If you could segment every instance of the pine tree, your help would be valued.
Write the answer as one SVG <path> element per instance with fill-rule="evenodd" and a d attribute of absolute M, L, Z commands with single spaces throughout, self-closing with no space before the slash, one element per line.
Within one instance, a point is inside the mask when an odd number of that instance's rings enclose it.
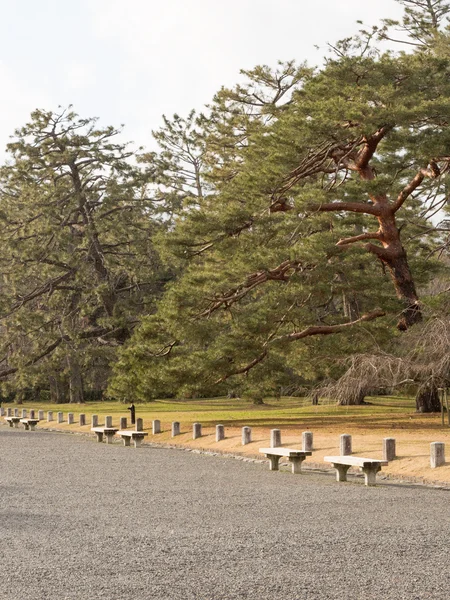
<path fill-rule="evenodd" d="M 8 145 L 11 160 L 0 170 L 1 200 L 0 254 L 2 285 L 1 313 L 2 319 L 2 350 L 3 362 L 0 377 L 7 380 L 10 389 L 38 386 L 51 389 L 59 399 L 65 398 L 67 386 L 71 401 L 81 402 L 84 396 L 84 380 L 92 387 L 105 387 L 109 367 L 118 346 L 128 339 L 144 308 L 149 313 L 155 297 L 161 290 L 159 260 L 151 240 L 159 226 L 152 216 L 152 204 L 146 197 L 146 180 L 141 171 L 131 164 L 132 152 L 115 140 L 118 131 L 111 127 L 99 128 L 95 119 L 82 119 L 69 110 L 58 113 L 38 110 L 32 114 L 31 122 L 16 132 L 16 139 Z"/>
<path fill-rule="evenodd" d="M 379 51 L 362 39 L 341 41 L 322 70 L 302 72 L 289 99 L 279 110 L 262 106 L 248 118 L 248 98 L 261 98 L 252 81 L 234 94 L 226 93 L 227 102 L 216 104 L 213 123 L 202 122 L 211 190 L 193 210 L 179 216 L 167 246 L 177 260 L 187 260 L 182 277 L 170 288 L 156 315 L 145 321 L 118 363 L 115 390 L 131 384 L 142 395 L 163 391 L 218 390 L 234 375 L 247 375 L 242 386 L 256 389 L 280 383 L 286 375 L 309 373 L 334 369 L 337 347 L 350 351 L 380 342 L 389 335 L 385 325 L 396 318 L 398 331 L 405 331 L 423 319 L 418 290 L 432 277 L 435 265 L 428 257 L 435 242 L 427 216 L 445 201 L 449 166 L 450 64 L 444 54 L 431 47 L 410 54 Z M 389 315 L 387 320 L 366 325 L 383 312 Z M 339 341 L 330 342 L 323 336 L 339 332 Z M 369 327 L 375 327 L 376 338 L 368 337 Z M 253 73 L 267 73 L 266 66 Z"/>

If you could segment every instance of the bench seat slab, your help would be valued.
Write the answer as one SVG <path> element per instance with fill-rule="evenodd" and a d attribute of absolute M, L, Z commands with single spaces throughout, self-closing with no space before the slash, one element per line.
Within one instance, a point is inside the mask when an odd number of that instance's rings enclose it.
<path fill-rule="evenodd" d="M 303 451 L 285 448 L 263 448 L 258 451 L 264 454 L 270 460 L 270 470 L 279 470 L 279 462 L 281 457 L 287 457 L 292 466 L 292 474 L 301 474 L 301 464 L 307 456 L 313 455 L 311 451 Z"/>

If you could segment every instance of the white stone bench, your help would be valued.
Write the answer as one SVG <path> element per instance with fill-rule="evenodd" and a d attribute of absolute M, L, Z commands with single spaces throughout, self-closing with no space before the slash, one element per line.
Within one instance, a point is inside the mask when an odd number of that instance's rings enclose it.
<path fill-rule="evenodd" d="M 347 472 L 350 467 L 360 467 L 363 473 L 364 473 L 366 486 L 372 486 L 376 485 L 376 474 L 380 471 L 382 466 L 388 465 L 388 461 L 354 456 L 326 456 L 323 461 L 331 463 L 336 470 L 336 477 L 337 481 L 347 481 Z"/>
<path fill-rule="evenodd" d="M 119 430 L 117 428 L 102 426 L 100 427 L 94 427 L 90 429 L 96 434 L 97 438 L 97 442 L 103 442 L 103 436 L 107 437 L 106 438 L 106 443 L 108 444 L 112 443 L 115 433 Z"/>
<path fill-rule="evenodd" d="M 301 473 L 301 464 L 307 456 L 313 455 L 311 451 L 302 451 L 294 449 L 284 448 L 261 448 L 258 452 L 265 454 L 270 461 L 270 470 L 279 470 L 279 461 L 281 457 L 286 457 L 292 465 L 292 471 L 295 475 Z"/>
<path fill-rule="evenodd" d="M 23 418 L 19 421 L 24 425 L 25 429 L 25 430 L 29 430 L 34 431 L 37 423 L 39 422 L 39 419 L 33 418 Z"/>
<path fill-rule="evenodd" d="M 123 440 L 125 446 L 130 446 L 132 440 L 136 449 L 140 447 L 144 437 L 149 434 L 146 432 L 134 430 L 118 430 L 117 433 Z"/>
<path fill-rule="evenodd" d="M 15 416 L 11 416 L 9 417 L 5 417 L 5 421 L 9 424 L 10 427 L 13 427 L 18 428 L 19 422 L 21 421 L 21 417 Z"/>

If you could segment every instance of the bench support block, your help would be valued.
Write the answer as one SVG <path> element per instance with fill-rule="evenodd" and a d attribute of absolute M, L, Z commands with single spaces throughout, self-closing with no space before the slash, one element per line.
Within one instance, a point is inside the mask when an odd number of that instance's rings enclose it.
<path fill-rule="evenodd" d="M 350 465 L 346 465 L 333 463 L 332 465 L 336 470 L 336 480 L 339 482 L 343 482 L 347 481 L 347 473 L 350 467 Z"/>
<path fill-rule="evenodd" d="M 301 467 L 303 460 L 306 460 L 302 457 L 290 457 L 289 460 L 291 462 L 292 466 L 292 473 L 295 474 L 300 474 L 301 472 Z"/>
<path fill-rule="evenodd" d="M 101 443 L 103 440 L 103 432 L 95 432 L 97 437 L 97 442 Z"/>
<path fill-rule="evenodd" d="M 123 439 L 124 446 L 128 446 L 128 448 L 131 444 L 131 438 L 127 436 L 125 436 L 121 439 Z"/>
<path fill-rule="evenodd" d="M 279 469 L 279 464 L 280 456 L 273 455 L 269 455 L 268 457 L 270 461 L 270 470 L 274 471 L 278 471 Z"/>
<path fill-rule="evenodd" d="M 376 474 L 381 470 L 381 466 L 379 465 L 370 465 L 372 466 L 367 466 L 362 468 L 365 478 L 365 485 L 368 486 L 375 486 L 376 484 Z"/>

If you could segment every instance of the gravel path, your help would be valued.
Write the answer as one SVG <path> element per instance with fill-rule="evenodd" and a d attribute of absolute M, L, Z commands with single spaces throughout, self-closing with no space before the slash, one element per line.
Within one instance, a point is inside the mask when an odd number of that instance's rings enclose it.
<path fill-rule="evenodd" d="M 96 443 L 90 438 L 55 433 L 0 429 L 0 565 L 0 599 L 14 600 L 64 600 L 69 599 L 152 600 L 328 600 L 448 599 L 450 595 L 449 564 L 450 516 L 450 491 L 383 483 L 375 488 L 366 488 L 360 479 L 338 484 L 332 475 L 308 473 L 297 477 L 287 472 L 271 473 L 265 465 L 175 450 L 151 447 L 137 449 Z"/>

